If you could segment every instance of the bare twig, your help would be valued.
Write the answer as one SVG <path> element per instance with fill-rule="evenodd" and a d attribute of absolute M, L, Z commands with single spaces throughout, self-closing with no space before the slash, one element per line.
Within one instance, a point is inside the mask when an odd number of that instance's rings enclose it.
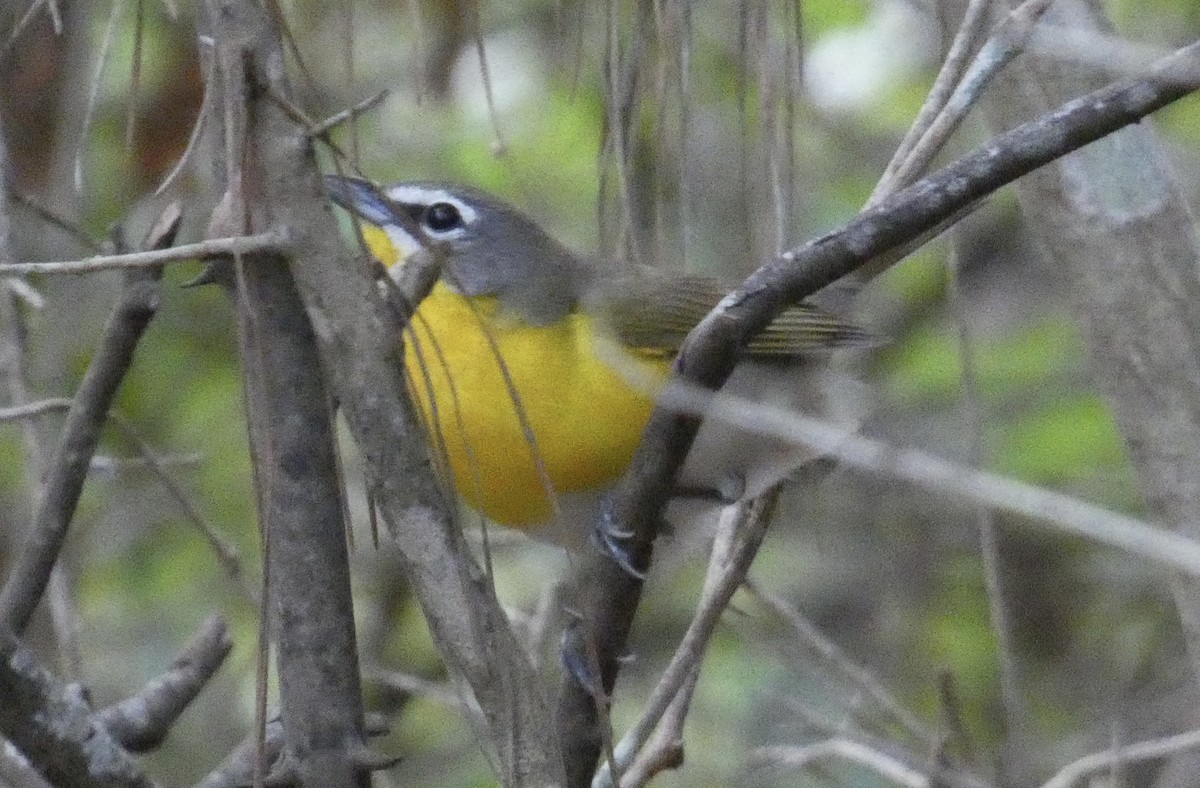
<path fill-rule="evenodd" d="M 1028 51 L 1044 59 L 1052 59 L 1076 68 L 1083 65 L 1113 76 L 1124 76 L 1144 70 L 1155 61 L 1169 53 L 1169 49 L 1163 46 L 1139 42 L 1093 27 L 1065 26 L 1048 20 L 1039 26 L 1028 46 Z"/>
<path fill-rule="evenodd" d="M 478 707 L 470 708 L 474 704 L 464 703 L 464 699 L 453 684 L 394 671 L 377 670 L 369 674 L 367 678 L 371 681 L 377 682 L 381 687 L 389 692 L 409 694 L 428 699 L 450 709 L 471 711 L 476 714 L 480 713 Z"/>
<path fill-rule="evenodd" d="M 926 775 L 907 764 L 888 754 L 851 739 L 839 737 L 828 739 L 804 746 L 775 746 L 759 748 L 750 752 L 750 763 L 798 769 L 807 767 L 818 761 L 834 758 L 838 758 L 867 767 L 895 784 L 911 788 L 928 788 L 929 782 Z"/>
<path fill-rule="evenodd" d="M 165 737 L 177 718 L 195 698 L 222 664 L 233 645 L 226 622 L 219 615 L 208 618 L 171 664 L 168 671 L 147 683 L 136 695 L 96 713 L 95 721 L 102 726 L 124 747 L 133 752 L 145 752 L 155 749 Z"/>
<path fill-rule="evenodd" d="M 287 768 L 283 765 L 284 739 L 283 723 L 278 714 L 268 720 L 261 735 L 253 733 L 236 746 L 217 767 L 196 784 L 195 788 L 241 788 L 252 784 L 259 767 L 263 767 L 266 785 L 278 785 L 277 777 Z"/>
<path fill-rule="evenodd" d="M 47 0 L 34 0 L 29 7 L 26 12 L 14 27 L 8 38 L 0 49 L 0 60 L 6 56 L 42 7 L 47 5 Z M 51 2 L 49 6 L 49 12 L 56 35 L 62 33 L 62 21 L 55 2 Z"/>
<path fill-rule="evenodd" d="M 950 749 L 956 745 L 958 751 L 968 763 L 975 763 L 975 754 L 973 744 L 963 717 L 963 710 L 953 673 L 946 668 L 938 671 L 937 684 L 939 700 L 939 734 L 930 759 L 931 788 L 943 785 L 947 782 L 947 771 L 951 766 Z M 998 781 L 1002 785 L 1007 784 L 1001 775 Z"/>
<path fill-rule="evenodd" d="M 915 771 L 927 768 L 927 753 L 918 754 L 913 748 L 906 747 L 895 738 L 884 734 L 876 735 L 857 727 L 852 719 L 857 713 L 857 709 L 849 708 L 849 716 L 833 719 L 795 699 L 789 698 L 784 701 L 788 707 L 807 728 L 825 738 L 843 738 L 851 740 L 868 749 L 884 752 Z M 952 788 L 994 788 L 993 784 L 971 772 L 963 764 L 948 758 L 948 762 L 936 776 L 943 784 Z"/>
<path fill-rule="evenodd" d="M 324 137 L 334 128 L 353 119 L 375 107 L 389 95 L 389 90 L 384 89 L 358 103 L 353 106 L 339 112 L 312 126 L 307 133 L 309 137 Z"/>
<path fill-rule="evenodd" d="M 900 725 L 906 733 L 921 742 L 922 746 L 929 746 L 936 737 L 934 731 L 900 703 L 871 671 L 856 662 L 797 609 L 761 587 L 752 578 L 745 582 L 745 590 L 772 614 L 787 626 L 795 640 L 814 651 L 844 675 L 854 687 Z"/>
<path fill-rule="evenodd" d="M 1026 0 L 1006 17 L 987 40 L 949 99 L 911 151 L 888 177 L 887 173 L 877 186 L 868 206 L 878 203 L 879 198 L 911 183 L 930 163 L 956 129 L 992 79 L 1024 49 L 1040 18 L 1048 9 L 1053 0 Z"/>
<path fill-rule="evenodd" d="M 6 193 L 8 198 L 27 209 L 45 221 L 57 227 L 62 230 L 85 248 L 97 253 L 105 252 L 105 245 L 94 238 L 84 229 L 76 223 L 37 202 L 34 198 L 6 183 Z"/>
<path fill-rule="evenodd" d="M 198 145 L 208 117 L 212 113 L 213 89 L 215 73 L 216 58 L 210 58 L 204 81 L 204 91 L 197 117 L 193 125 L 184 149 L 170 171 L 166 175 L 154 192 L 154 196 L 160 196 L 185 169 Z"/>
<path fill-rule="evenodd" d="M 254 783 L 257 763 L 258 737 L 252 734 L 238 744 L 220 764 L 193 788 L 244 788 Z M 264 753 L 267 759 L 263 782 L 267 786 L 294 786 L 298 784 L 294 761 L 284 751 L 284 731 L 281 717 L 277 713 L 266 722 L 263 740 L 265 746 Z M 357 764 L 367 772 L 389 768 L 399 762 L 399 758 L 374 755 L 364 748 L 354 754 Z M 365 723 L 366 733 L 371 736 L 385 735 L 388 731 L 387 723 L 376 715 L 368 715 Z"/>
<path fill-rule="evenodd" d="M 132 152 L 137 118 L 137 105 L 141 84 L 142 61 L 144 56 L 145 0 L 134 0 L 135 5 L 134 20 L 134 39 L 131 63 L 131 71 L 129 79 L 126 100 L 126 123 L 124 141 L 125 150 L 127 154 Z"/>
<path fill-rule="evenodd" d="M 7 411 L 38 411 L 43 403 L 32 403 L 35 407 L 29 408 L 29 387 L 25 382 L 25 322 L 16 301 L 17 288 L 12 286 L 20 279 L 0 280 L 0 323 L 4 324 L 6 345 L 4 369 L 4 379 L 13 407 Z M 59 563 L 50 574 L 47 590 L 48 607 L 58 649 L 61 672 L 69 681 L 79 679 L 83 669 L 79 646 L 79 620 L 66 570 Z M 27 417 L 20 424 L 25 451 L 24 472 L 23 518 L 31 516 L 42 485 L 42 479 L 46 466 L 46 447 L 36 423 Z M 8 257 L 5 251 L 0 253 L 0 259 Z"/>
<path fill-rule="evenodd" d="M 18 408 L 29 401 L 29 393 L 24 374 L 26 326 L 17 301 L 21 300 L 40 309 L 41 296 L 36 291 L 24 292 L 19 279 L 7 277 L 0 280 L 0 322 L 7 334 L 4 338 L 7 351 L 3 374 L 11 403 Z M 79 643 L 79 621 L 68 574 L 62 564 L 56 564 L 50 573 L 47 589 L 50 617 L 54 629 L 63 674 L 71 680 L 78 680 L 82 673 L 82 658 Z M 38 425 L 26 418 L 20 422 L 25 452 L 23 517 L 31 519 L 42 491 L 42 481 L 46 468 L 46 452 Z M 0 206 L 0 263 L 11 261 L 13 257 L 10 234 L 11 228 L 6 203 Z M 0 171 L 8 171 L 7 150 L 0 138 Z"/>
<path fill-rule="evenodd" d="M 193 456 L 179 458 L 159 456 L 126 419 L 116 412 L 109 412 L 108 418 L 137 449 L 143 466 L 149 468 L 179 505 L 186 516 L 200 530 L 231 579 L 245 581 L 238 550 L 200 511 L 199 507 L 167 469 L 168 464 L 196 461 Z M 0 408 L 0 422 L 37 417 L 51 411 L 70 409 L 73 400 L 63 398 L 50 398 L 7 408 Z M 115 460 L 93 456 L 90 467 L 95 470 L 115 470 L 116 462 L 131 463 L 131 459 Z M 256 595 L 251 587 L 246 584 L 245 589 L 252 600 Z"/>
<path fill-rule="evenodd" d="M 62 685 L 37 663 L 36 658 L 4 625 L 0 625 L 0 696 L 5 700 L 0 705 L 0 735 L 11 741 L 32 764 L 54 785 L 68 785 L 86 788 L 152 788 L 153 784 L 141 771 L 138 765 L 104 728 L 94 722 L 91 711 L 78 685 Z"/>
<path fill-rule="evenodd" d="M 671 701 L 662 718 L 662 722 L 655 730 L 635 762 L 621 777 L 620 785 L 630 788 L 640 788 L 660 773 L 681 767 L 684 763 L 684 746 L 682 732 L 699 677 L 698 666 L 688 674 L 678 693 Z"/>
<path fill-rule="evenodd" d="M 206 455 L 198 452 L 163 455 L 150 459 L 143 457 L 121 457 L 97 454 L 92 458 L 91 467 L 93 471 L 115 475 L 128 471 L 148 468 L 162 470 L 172 467 L 197 466 L 203 463 Z"/>
<path fill-rule="evenodd" d="M 1151 517 L 1194 539 L 1200 538 L 1200 478 L 1193 472 L 1200 462 L 1200 371 L 1197 367 L 1196 337 L 1200 337 L 1200 314 L 1190 306 L 1200 297 L 1195 261 L 1200 254 L 1200 239 L 1189 194 L 1153 124 L 1140 124 L 1026 178 L 1016 186 L 1022 212 L 1040 246 L 1051 254 L 1072 295 L 1067 301 L 1086 344 L 1091 380 L 1108 406 L 1138 478 L 1139 488 Z M 984 107 L 990 124 L 1005 128 L 1073 93 L 1094 88 L 1106 73 L 1055 59 L 1029 58 L 1014 63 L 999 80 Z M 1193 577 L 1171 577 L 1171 587 L 1195 677 L 1200 679 L 1200 586 Z M 1067 4 L 1059 17 L 1082 32 L 1110 31 L 1101 3 L 1088 1 Z M 1198 78 L 1200 63 L 1192 61 L 1186 72 L 1173 75 L 1176 79 Z"/>
<path fill-rule="evenodd" d="M 278 231 L 268 231 L 246 236 L 209 239 L 201 242 L 163 249 L 112 255 L 99 255 L 80 260 L 55 262 L 29 262 L 0 265 L 0 274 L 83 274 L 106 270 L 154 267 L 169 263 L 189 261 L 196 259 L 224 255 L 245 255 L 269 253 L 280 253 L 286 250 L 289 240 L 286 235 Z"/>
<path fill-rule="evenodd" d="M 703 592 L 695 613 L 671 660 L 644 706 L 641 716 L 617 745 L 614 753 L 617 765 L 622 772 L 638 761 L 639 775 L 626 777 L 623 773 L 619 784 L 633 786 L 642 784 L 654 774 L 645 764 L 661 764 L 664 760 L 657 754 L 643 750 L 670 707 L 679 702 L 672 721 L 682 725 L 709 641 L 721 617 L 737 589 L 741 586 L 763 540 L 778 493 L 777 487 L 760 498 L 743 504 L 733 511 L 723 513 L 713 547 Z M 681 727 L 662 731 L 659 741 L 669 748 L 677 749 L 682 739 Z M 605 762 L 598 772 L 592 786 L 602 788 L 615 784 L 609 765 Z"/>
<path fill-rule="evenodd" d="M 175 477 L 167 471 L 165 461 L 125 418 L 116 413 L 110 413 L 109 418 L 125 438 L 132 443 L 147 466 L 178 505 L 188 520 L 195 525 L 209 545 L 223 569 L 239 585 L 247 599 L 257 601 L 259 596 L 255 587 L 246 577 L 237 547 L 201 512 L 200 508 Z"/>
<path fill-rule="evenodd" d="M 8 788 L 53 788 L 17 749 L 11 742 L 3 741 L 0 745 L 0 784 L 4 784 Z"/>
<path fill-rule="evenodd" d="M 1125 765 L 1147 760 L 1160 759 L 1188 750 L 1200 748 L 1200 729 L 1142 742 L 1090 754 L 1069 764 L 1061 770 L 1050 780 L 1043 784 L 1042 788 L 1072 788 L 1090 775 L 1109 769 L 1116 765 Z"/>
<path fill-rule="evenodd" d="M 1200 576 L 1200 543 L 1154 524 L 1118 513 L 1073 497 L 992 473 L 966 468 L 920 450 L 902 448 L 858 435 L 845 426 L 745 401 L 714 401 L 707 391 L 685 393 L 685 386 L 677 385 L 664 397 L 679 413 L 703 413 L 741 428 L 804 445 L 834 457 L 849 466 L 900 479 L 951 498 L 1010 512 L 1047 524 L 1060 531 L 1081 536 L 1191 575 Z"/>
<path fill-rule="evenodd" d="M 18 277 L 8 276 L 0 280 L 0 289 L 6 290 L 18 300 L 30 308 L 36 310 L 42 309 L 45 305 L 45 300 L 40 291 L 27 281 Z"/>
<path fill-rule="evenodd" d="M 1024 700 L 1020 689 L 1016 642 L 1009 610 L 1010 601 L 1002 570 L 998 532 L 992 510 L 982 506 L 977 508 L 976 515 L 984 579 L 992 632 L 995 637 L 1004 728 L 1010 736 L 1022 731 L 1026 713 Z M 966 433 L 971 437 L 967 463 L 973 467 L 983 467 L 985 458 L 983 401 L 978 379 L 972 330 L 965 295 L 961 287 L 960 256 L 956 245 L 952 245 L 948 259 L 949 286 L 954 321 L 958 327 L 961 364 L 961 397 Z"/>
<path fill-rule="evenodd" d="M 928 131 L 934 120 L 943 109 L 961 78 L 969 57 L 987 21 L 988 0 L 970 0 L 963 18 L 932 87 L 916 117 L 895 151 L 868 203 L 872 204 L 893 191 L 894 172 L 910 155 L 914 147 Z"/>
<path fill-rule="evenodd" d="M 132 362 L 134 352 L 142 334 L 157 310 L 162 267 L 128 271 L 117 303 L 110 316 L 100 343 L 77 392 L 63 428 L 62 437 L 47 471 L 35 514 L 18 557 L 0 593 L 0 622 L 15 632 L 22 632 L 40 599 L 63 544 L 102 428 L 118 388 Z M 178 227 L 178 208 L 174 205 L 175 215 L 171 229 L 154 239 L 157 246 L 169 246 Z"/>
<path fill-rule="evenodd" d="M 83 160 L 97 105 L 102 82 L 103 73 L 108 63 L 112 44 L 115 39 L 117 24 L 124 7 L 125 0 L 113 0 L 107 24 L 96 60 L 96 65 L 84 111 L 79 140 L 76 150 L 73 172 L 74 184 L 77 193 L 82 193 L 83 189 L 84 165 Z"/>
<path fill-rule="evenodd" d="M 472 4 L 463 8 L 463 12 L 469 16 L 471 32 L 479 63 L 481 80 L 483 85 L 486 104 L 493 134 L 492 153 L 497 156 L 504 156 L 509 149 L 501 130 L 499 116 L 496 105 L 490 70 L 487 59 L 481 19 L 482 12 L 480 4 Z"/>

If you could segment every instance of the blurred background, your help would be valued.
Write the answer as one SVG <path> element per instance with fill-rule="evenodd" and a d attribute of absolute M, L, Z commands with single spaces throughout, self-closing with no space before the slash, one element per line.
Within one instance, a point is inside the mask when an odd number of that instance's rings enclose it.
<path fill-rule="evenodd" d="M 632 2 L 421 0 L 297 1 L 280 4 L 296 41 L 293 75 L 307 114 L 316 121 L 386 90 L 385 98 L 334 137 L 376 181 L 431 179 L 469 183 L 506 197 L 575 249 L 739 276 L 781 250 L 841 225 L 861 208 L 928 90 L 947 44 L 934 9 L 917 0 L 756 0 L 688 3 Z M 838 470 L 789 490 L 752 574 L 759 586 L 815 624 L 849 662 L 836 663 L 752 597 L 738 596 L 709 652 L 687 729 L 685 766 L 659 778 L 659 785 L 889 785 L 871 770 L 836 759 L 796 772 L 755 748 L 808 743 L 845 731 L 926 758 L 950 715 L 963 720 L 949 752 L 984 776 L 998 762 L 1018 764 L 1016 784 L 1033 784 L 1089 750 L 1196 727 L 1195 693 L 1163 571 L 1128 556 L 997 514 L 1001 576 L 1011 617 L 1018 715 L 1004 712 L 975 509 L 931 497 L 897 481 Z M 124 698 L 167 665 L 188 635 L 214 611 L 231 619 L 234 654 L 148 766 L 167 785 L 196 781 L 252 727 L 257 611 L 248 592 L 262 577 L 230 306 L 218 288 L 183 288 L 200 264 L 170 266 L 161 307 L 122 389 L 118 409 L 159 456 L 206 523 L 237 550 L 237 577 L 125 435 L 110 429 L 95 462 L 55 586 L 32 636 L 50 666 L 89 687 L 100 705 Z M 957 228 L 856 293 L 844 288 L 825 297 L 882 337 L 879 347 L 840 362 L 860 378 L 870 409 L 866 433 L 1076 495 L 1122 512 L 1142 513 L 1136 482 L 1107 409 L 1090 384 L 1083 346 L 1064 305 L 1071 286 L 1025 233 L 1012 195 L 1002 191 Z M 118 221 L 135 241 L 168 199 L 184 200 L 183 242 L 202 239 L 212 198 L 211 140 L 202 135 L 188 166 L 155 196 L 186 147 L 204 99 L 204 65 L 189 2 L 61 2 L 61 32 L 44 8 L 10 41 L 30 2 L 0 1 L 0 118 L 16 200 L 8 205 L 18 260 L 66 260 L 92 253 L 78 232 L 101 243 Z M 452 694 L 420 688 L 445 676 L 387 545 L 373 546 L 352 447 L 346 439 L 359 629 L 369 708 L 397 714 L 383 749 L 405 756 L 377 785 L 489 785 L 493 777 Z M 30 278 L 24 295 L 4 294 L 0 343 L 7 401 L 72 395 L 93 349 L 120 278 L 114 274 Z M 633 719 L 688 622 L 706 566 L 699 539 L 679 534 L 654 568 L 615 701 L 617 731 Z M 0 424 L 0 566 L 7 562 L 28 520 L 40 456 L 52 450 L 62 419 L 53 413 L 27 425 Z M 493 533 L 500 596 L 519 619 L 533 622 L 566 558 L 556 548 Z M 1120 36 L 1164 52 L 1200 35 L 1200 6 L 1189 0 L 1114 0 L 1105 6 Z M 1190 99 L 1155 118 L 1188 195 L 1200 185 L 1200 103 Z M 844 669 L 850 662 L 867 670 L 920 727 L 885 709 Z M 970 119 L 942 159 L 982 144 L 988 130 Z M 34 206 L 46 206 L 76 229 L 49 222 Z M 550 637 L 545 669 L 557 671 Z M 1127 784 L 1151 784 L 1152 768 Z"/>

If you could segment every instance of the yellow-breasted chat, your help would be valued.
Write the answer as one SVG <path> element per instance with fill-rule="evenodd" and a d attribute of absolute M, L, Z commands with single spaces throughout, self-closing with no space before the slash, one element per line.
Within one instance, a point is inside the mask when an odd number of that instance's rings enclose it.
<path fill-rule="evenodd" d="M 453 485 L 470 506 L 498 524 L 529 530 L 562 524 L 586 533 L 601 496 L 625 471 L 684 336 L 729 290 L 721 281 L 704 275 L 657 269 L 608 266 L 573 253 L 519 211 L 478 189 L 418 181 L 381 187 L 359 178 L 326 176 L 331 199 L 357 217 L 366 247 L 392 273 L 433 241 L 444 256 L 440 278 L 414 315 L 405 339 L 406 378 Z M 867 333 L 804 303 L 790 308 L 754 340 L 723 394 L 824 412 L 843 404 L 818 376 L 793 374 L 810 353 L 867 342 Z M 704 425 L 680 476 L 681 489 L 757 494 L 801 463 L 805 454 L 792 445 L 735 429 Z M 557 540 L 575 541 L 576 535 L 556 534 Z M 411 230 L 418 226 L 426 239 L 420 241 Z"/>

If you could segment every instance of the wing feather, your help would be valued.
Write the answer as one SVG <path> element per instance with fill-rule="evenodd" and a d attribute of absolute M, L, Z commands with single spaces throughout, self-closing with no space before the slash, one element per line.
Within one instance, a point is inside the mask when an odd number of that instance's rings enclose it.
<path fill-rule="evenodd" d="M 628 347 L 653 355 L 672 355 L 679 350 L 688 332 L 732 289 L 716 278 L 693 274 L 652 274 L 627 275 L 606 280 L 590 305 L 602 317 L 618 339 Z M 793 358 L 823 350 L 872 344 L 873 339 L 869 332 L 808 304 L 801 303 L 786 310 L 748 345 L 749 355 L 765 360 Z"/>

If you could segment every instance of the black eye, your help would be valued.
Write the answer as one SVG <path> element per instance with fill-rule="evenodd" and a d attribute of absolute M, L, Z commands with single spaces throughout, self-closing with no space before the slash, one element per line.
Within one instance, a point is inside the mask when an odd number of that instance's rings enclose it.
<path fill-rule="evenodd" d="M 446 202 L 438 202 L 431 205 L 426 209 L 423 219 L 424 224 L 431 230 L 437 232 L 444 232 L 463 226 L 463 221 L 460 212 L 454 205 Z"/>

